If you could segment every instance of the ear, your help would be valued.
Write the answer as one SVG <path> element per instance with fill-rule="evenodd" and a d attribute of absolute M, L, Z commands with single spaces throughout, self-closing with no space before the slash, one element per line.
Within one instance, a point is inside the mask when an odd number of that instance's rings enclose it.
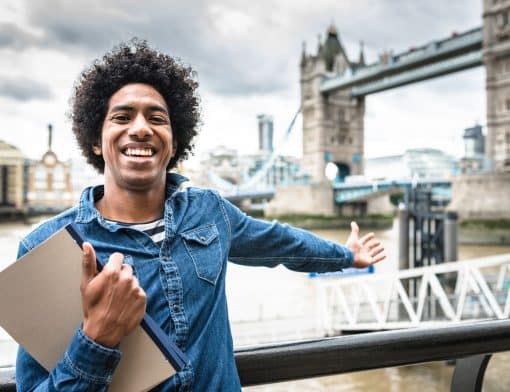
<path fill-rule="evenodd" d="M 102 155 L 101 147 L 99 145 L 95 144 L 92 146 L 92 150 L 94 154 L 99 156 Z"/>

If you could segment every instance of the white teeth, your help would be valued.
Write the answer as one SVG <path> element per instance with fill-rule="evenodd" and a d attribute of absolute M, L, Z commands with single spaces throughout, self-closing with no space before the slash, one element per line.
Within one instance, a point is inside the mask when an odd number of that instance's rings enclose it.
<path fill-rule="evenodd" d="M 153 155 L 153 151 L 150 149 L 130 148 L 128 148 L 125 152 L 126 155 L 131 156 L 151 156 Z"/>

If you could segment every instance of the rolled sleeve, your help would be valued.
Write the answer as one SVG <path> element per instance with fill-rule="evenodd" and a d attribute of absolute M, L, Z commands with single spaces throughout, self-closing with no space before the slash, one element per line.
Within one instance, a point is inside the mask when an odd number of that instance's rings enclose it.
<path fill-rule="evenodd" d="M 98 344 L 86 336 L 83 332 L 81 328 L 78 328 L 67 350 L 64 355 L 63 362 L 76 376 L 87 380 L 93 383 L 106 384 L 110 383 L 115 369 L 121 358 L 121 352 L 117 349 L 108 348 Z"/>
<path fill-rule="evenodd" d="M 72 391 L 74 392 L 89 391 L 106 392 L 111 381 L 115 369 L 121 358 L 120 350 L 104 347 L 96 343 L 86 336 L 80 327 L 76 331 L 66 351 L 61 359 L 49 373 L 27 352 L 23 348 L 19 347 L 16 365 L 16 381 L 17 391 L 24 392 Z"/>
<path fill-rule="evenodd" d="M 346 265 L 343 265 L 344 268 L 348 268 L 353 266 L 354 261 L 354 257 L 353 253 L 349 248 L 345 247 L 341 247 L 340 249 L 344 256 L 345 262 Z"/>
<path fill-rule="evenodd" d="M 318 273 L 339 271 L 352 266 L 354 260 L 352 251 L 346 247 L 328 240 L 322 239 L 307 231 L 274 221 L 268 222 L 257 220 L 248 216 L 226 200 L 218 196 L 220 204 L 230 231 L 230 246 L 228 259 L 233 262 L 244 265 L 274 267 L 281 264 L 292 270 L 302 272 L 318 272 Z"/>

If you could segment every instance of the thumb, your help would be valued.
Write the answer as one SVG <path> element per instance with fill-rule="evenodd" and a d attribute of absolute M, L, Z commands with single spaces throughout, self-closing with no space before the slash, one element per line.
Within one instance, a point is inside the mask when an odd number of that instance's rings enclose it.
<path fill-rule="evenodd" d="M 94 249 L 90 243 L 84 242 L 82 246 L 83 251 L 82 264 L 82 268 L 81 287 L 84 288 L 88 283 L 92 279 L 97 275 L 96 257 Z"/>
<path fill-rule="evenodd" d="M 356 239 L 359 235 L 359 228 L 356 222 L 352 221 L 351 224 L 351 235 L 355 235 L 356 237 Z"/>

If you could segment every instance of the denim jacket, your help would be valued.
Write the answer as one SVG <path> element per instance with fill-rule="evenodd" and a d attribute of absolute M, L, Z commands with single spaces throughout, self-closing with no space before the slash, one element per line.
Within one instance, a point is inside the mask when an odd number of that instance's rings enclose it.
<path fill-rule="evenodd" d="M 250 218 L 214 191 L 194 188 L 178 189 L 185 178 L 176 174 L 168 174 L 167 179 L 167 196 L 164 210 L 165 238 L 160 248 L 145 233 L 106 221 L 94 206 L 94 195 L 101 191 L 101 187 L 84 189 L 78 205 L 41 225 L 20 242 L 19 258 L 68 223 L 74 222 L 81 235 L 93 245 L 100 260 L 106 260 L 114 252 L 123 252 L 126 262 L 132 266 L 147 296 L 147 311 L 188 355 L 189 362 L 183 370 L 156 387 L 154 391 L 240 391 L 240 383 L 235 364 L 225 291 L 226 260 L 243 265 L 274 267 L 281 264 L 292 270 L 324 272 L 341 270 L 352 265 L 353 255 L 349 249 L 317 237 L 303 230 L 275 222 L 270 223 Z M 91 340 L 78 327 L 65 353 L 49 374 L 20 346 L 16 366 L 17 391 L 106 391 L 121 354 L 119 350 L 104 347 Z"/>

